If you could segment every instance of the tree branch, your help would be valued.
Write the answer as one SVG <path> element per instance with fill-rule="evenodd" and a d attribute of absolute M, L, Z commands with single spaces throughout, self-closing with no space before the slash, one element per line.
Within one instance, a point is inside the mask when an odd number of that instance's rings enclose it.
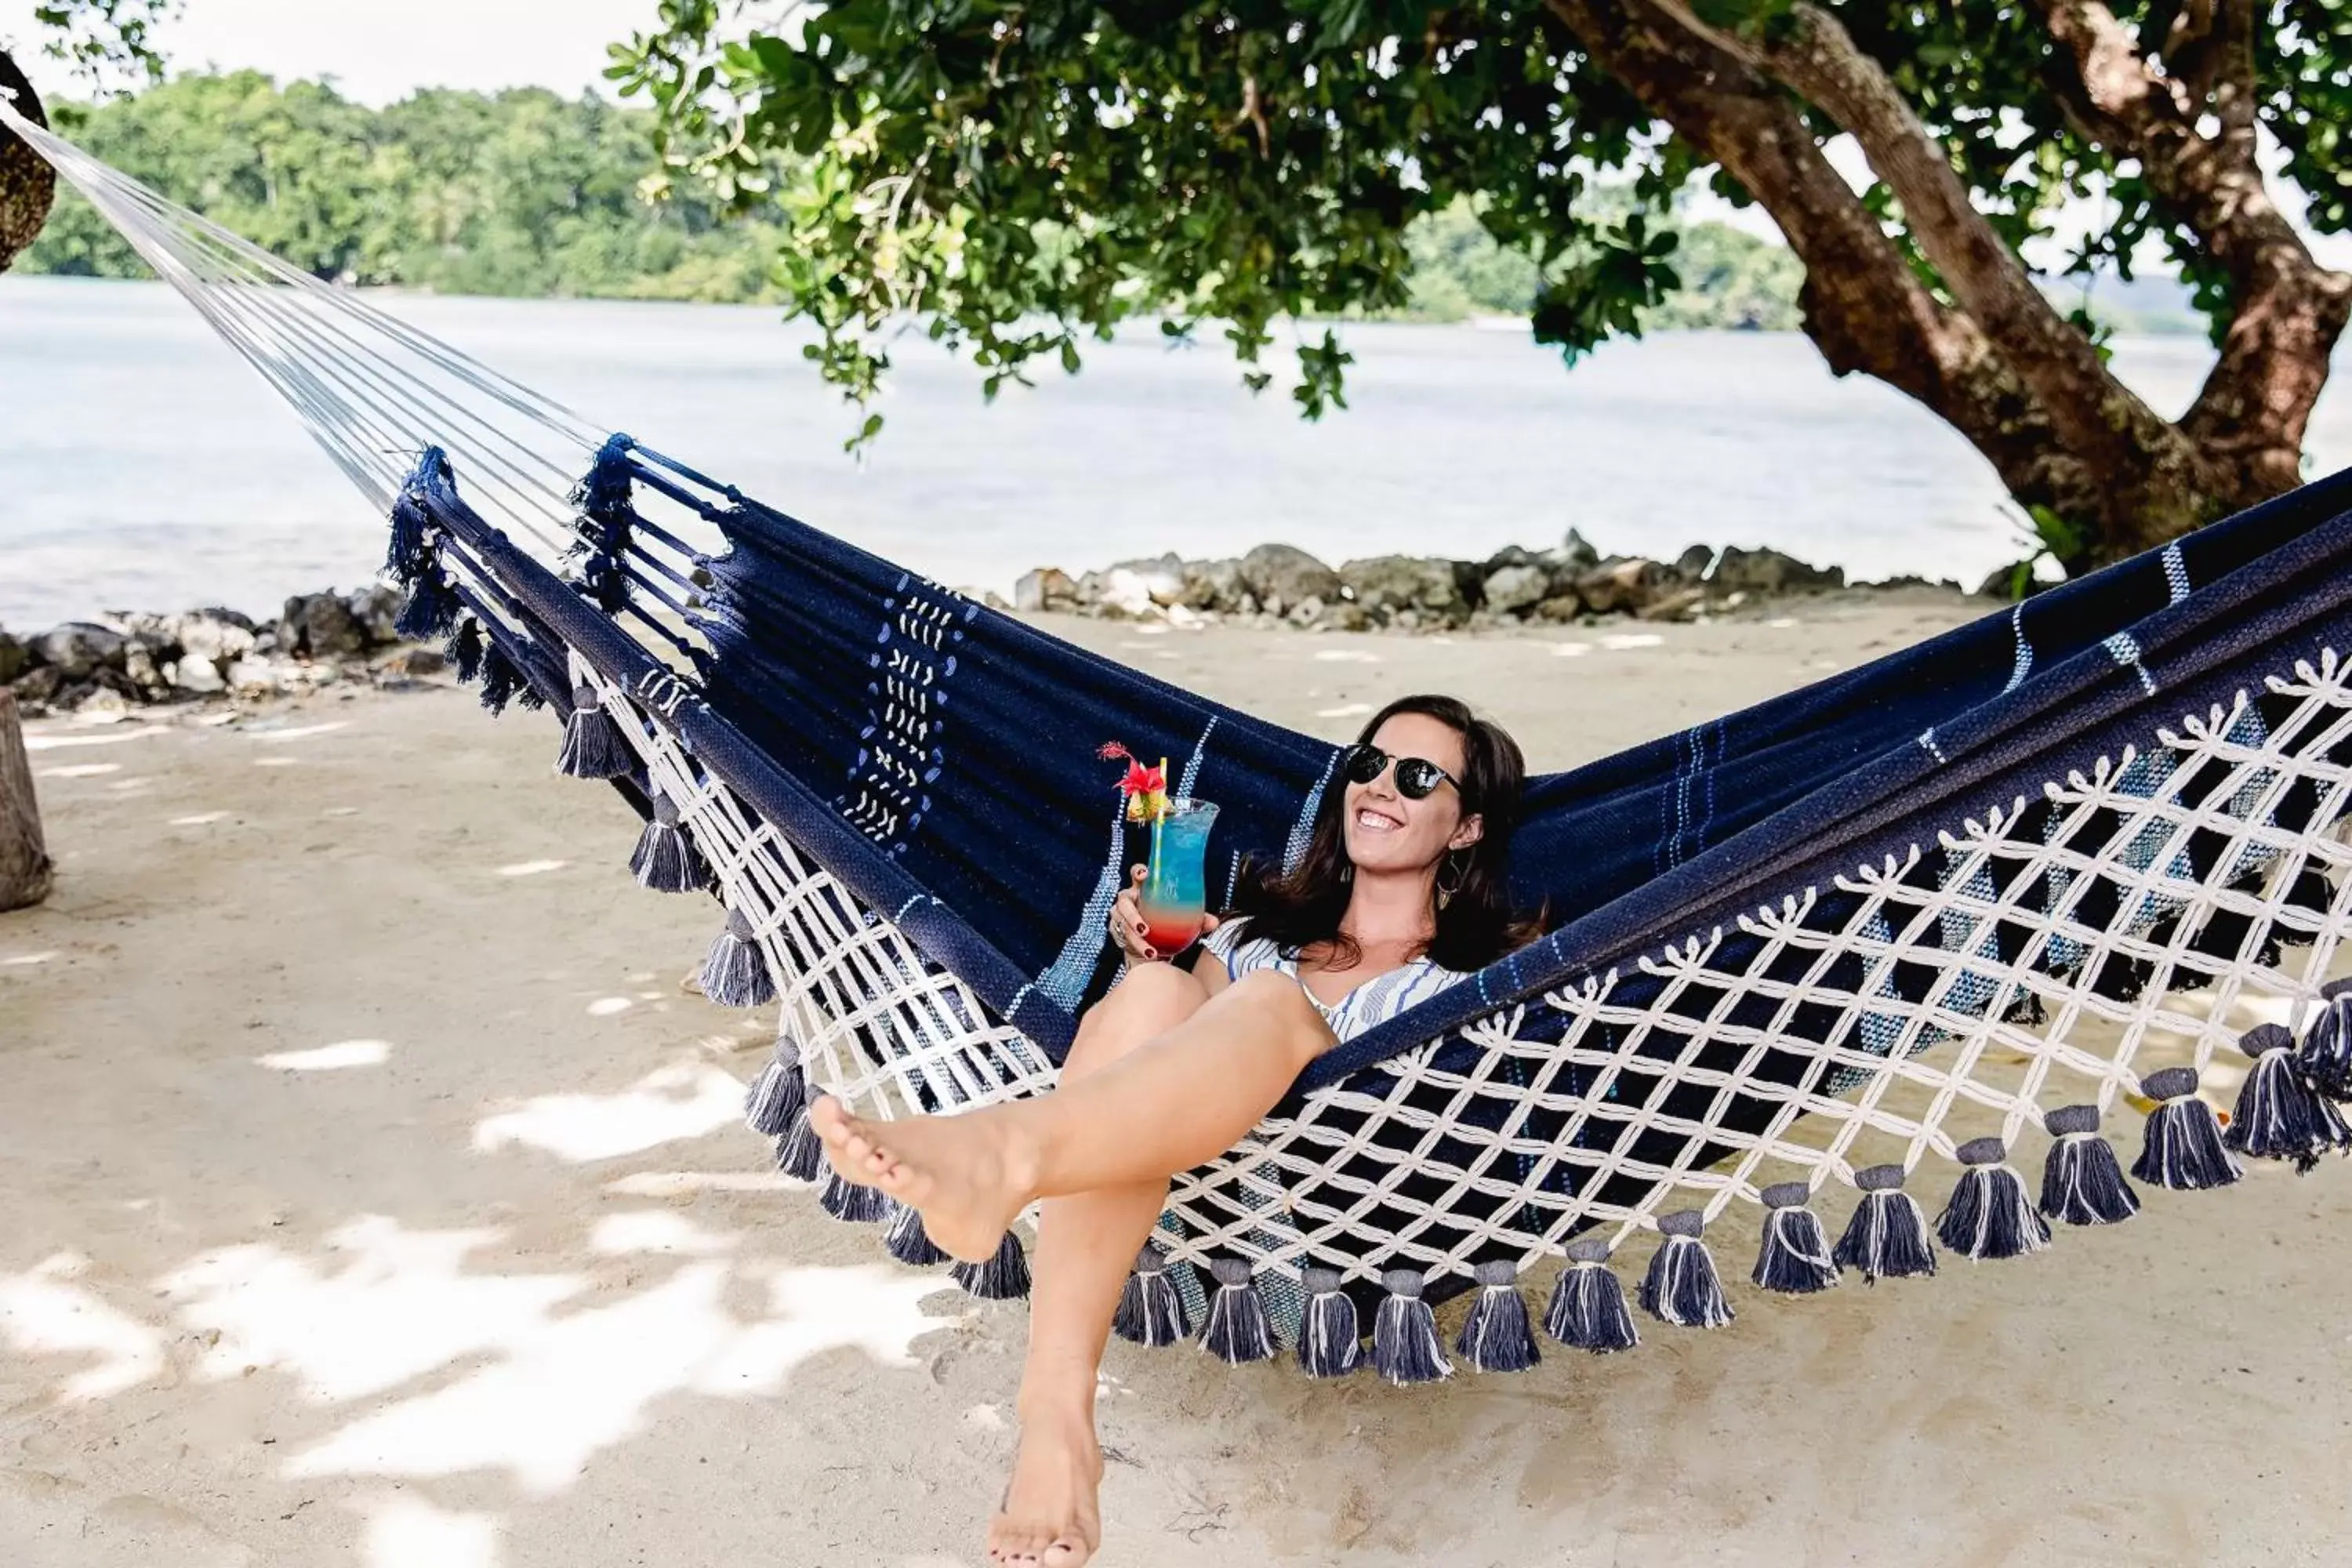
<path fill-rule="evenodd" d="M 2066 447 L 2134 492 L 2114 495 L 2104 508 L 2113 533 L 2119 525 L 2149 542 L 2205 521 L 2194 445 L 2106 371 L 2093 343 L 2041 293 L 2024 265 L 1973 205 L 1969 191 L 1940 143 L 1930 136 L 1878 62 L 1861 50 L 1836 18 L 1808 0 L 1797 0 L 1786 32 L 1759 50 L 1766 68 L 1853 135 L 1874 169 L 1900 202 L 1906 226 L 1961 303 L 2033 391 Z"/>
<path fill-rule="evenodd" d="M 2234 307 L 2217 363 L 2179 427 L 2222 473 L 2236 500 L 2276 493 L 2299 482 L 2302 439 L 2352 306 L 2352 278 L 2320 267 L 2270 196 L 2258 163 L 2253 0 L 2223 0 L 2183 13 L 2168 33 L 2175 72 L 2168 75 L 2139 50 L 2129 32 L 2101 0 L 2040 0 L 2053 35 L 2069 52 L 2096 117 L 2084 128 L 2112 153 L 2138 159 L 2152 194 L 2228 276 Z M 2209 109 L 2221 127 L 2212 138 L 2198 133 L 2197 118 Z"/>
<path fill-rule="evenodd" d="M 1801 299 L 1806 331 L 1836 374 L 1866 373 L 1903 391 L 1953 425 L 1991 462 L 2014 497 L 2075 517 L 2099 515 L 2104 486 L 2058 439 L 2039 400 L 1973 321 L 1939 304 L 1822 151 L 1789 97 L 1738 54 L 1697 30 L 1694 22 L 1644 0 L 1548 0 L 1551 11 L 1588 54 L 1704 157 L 1721 165 L 1769 211 L 1808 273 Z"/>

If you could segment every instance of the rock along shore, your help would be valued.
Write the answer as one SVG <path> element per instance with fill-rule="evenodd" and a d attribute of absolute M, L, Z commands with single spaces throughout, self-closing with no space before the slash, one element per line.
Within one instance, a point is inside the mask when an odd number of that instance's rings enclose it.
<path fill-rule="evenodd" d="M 1639 557 L 1601 556 L 1572 529 L 1558 547 L 1538 551 L 1509 546 L 1480 562 L 1387 554 L 1333 566 L 1290 544 L 1264 543 L 1240 558 L 1187 561 L 1173 552 L 1072 575 L 1046 566 L 1023 575 L 1010 605 L 992 593 L 979 595 L 998 608 L 1192 625 L 1223 622 L 1316 631 L 1443 631 L 1538 623 L 1591 624 L 1612 618 L 1689 622 L 1756 608 L 1791 596 L 1853 589 L 1960 588 L 1912 577 L 1849 585 L 1840 567 L 1816 567 L 1775 550 L 1694 546 L 1670 563 Z M 50 710 L 97 713 L 168 702 L 297 696 L 343 683 L 400 688 L 446 668 L 440 648 L 404 641 L 395 632 L 400 594 L 381 584 L 343 594 L 331 591 L 289 597 L 274 622 L 215 606 L 170 615 L 113 612 L 20 638 L 0 628 L 0 679 L 35 717 Z"/>
<path fill-rule="evenodd" d="M 350 683 L 398 687 L 443 669 L 447 660 L 438 648 L 402 641 L 394 628 L 401 599 L 397 590 L 378 584 L 346 594 L 329 592 L 289 597 L 277 621 L 264 623 L 232 609 L 211 607 L 173 615 L 109 613 L 20 639 L 0 629 L 0 678 L 34 716 L 51 711 L 100 713 L 152 704 L 214 699 L 246 700 L 297 695 Z"/>
<path fill-rule="evenodd" d="M 1933 586 L 1963 593 L 1960 584 L 1910 577 L 1849 585 L 1841 567 L 1818 568 L 1776 550 L 1693 546 L 1670 563 L 1640 557 L 1603 556 L 1572 529 L 1559 546 L 1538 552 L 1512 545 L 1479 562 L 1391 554 L 1348 562 L 1335 568 L 1293 545 L 1266 543 L 1238 558 L 1187 562 L 1175 554 L 1128 561 L 1074 578 L 1056 567 L 1039 567 L 1019 579 L 1011 608 L 1177 623 L 1237 619 L 1248 624 L 1338 631 L 1474 629 L 1528 623 L 1592 623 L 1619 616 L 1658 621 L 1705 619 L 1788 596 L 1846 590 Z"/>

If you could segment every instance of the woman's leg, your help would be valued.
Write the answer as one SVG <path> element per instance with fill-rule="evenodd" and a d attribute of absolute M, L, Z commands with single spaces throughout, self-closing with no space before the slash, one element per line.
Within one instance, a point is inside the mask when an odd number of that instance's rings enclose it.
<path fill-rule="evenodd" d="M 835 1168 L 852 1181 L 877 1185 L 921 1212 L 931 1240 L 952 1256 L 972 1262 L 989 1258 L 1013 1218 L 1037 1198 L 1165 1179 L 1224 1153 L 1277 1101 L 1302 1068 L 1334 1041 L 1294 979 L 1260 970 L 1239 979 L 1175 1026 L 1097 1071 L 1052 1093 L 963 1114 L 872 1123 L 852 1116 L 837 1100 L 820 1096 L 811 1115 Z"/>
<path fill-rule="evenodd" d="M 1164 1205 L 1168 1184 L 1165 1177 L 1051 1197 L 1043 1203 L 1033 1263 L 1028 1351 L 1016 1405 L 1023 1437 L 1003 1510 L 991 1523 L 987 1544 L 992 1561 L 1060 1568 L 1082 1563 L 1100 1542 L 1097 1491 L 1102 1464 L 1094 1422 L 1097 1370 L 1126 1277 Z M 1140 967 L 1087 1015 L 1064 1066 L 1056 1093 L 1063 1093 L 1192 1015 L 1207 998 L 1192 976 L 1170 965 Z"/>

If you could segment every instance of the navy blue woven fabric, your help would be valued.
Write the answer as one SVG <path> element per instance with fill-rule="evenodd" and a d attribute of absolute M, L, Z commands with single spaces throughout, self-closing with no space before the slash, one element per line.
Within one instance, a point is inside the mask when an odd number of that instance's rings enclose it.
<path fill-rule="evenodd" d="M 2028 758 L 2041 778 L 2093 730 L 2151 706 L 2168 718 L 2181 711 L 2180 681 L 2286 636 L 2312 652 L 2307 623 L 2340 609 L 2352 475 L 2339 475 L 2183 540 L 1855 670 L 1580 769 L 1534 779 L 1514 855 L 1514 891 L 1529 908 L 1547 900 L 1557 926 L 1552 938 L 1326 1058 L 1309 1081 L 1328 1081 L 1534 990 L 1594 971 L 1766 897 L 1804 860 L 1851 868 L 1871 851 L 1870 833 L 1948 798 L 2003 799 L 2002 765 Z M 766 510 L 747 505 L 722 521 L 735 552 L 710 563 L 720 585 L 708 686 L 712 702 L 869 828 L 878 849 L 960 910 L 1066 1005 L 1078 998 L 1101 947 L 1117 769 L 1094 758 L 1097 744 L 1116 738 L 1148 758 L 1166 754 L 1194 793 L 1221 804 L 1212 876 L 1222 879 L 1238 850 L 1279 855 L 1304 819 L 1336 752 L 1328 743 L 1268 724 L 940 592 L 891 564 Z M 913 629 L 934 623 L 951 628 L 942 641 Z"/>
<path fill-rule="evenodd" d="M 721 528 L 732 550 L 709 559 L 701 699 L 683 717 L 758 776 L 738 791 L 1052 1054 L 1065 1049 L 1075 1014 L 1108 977 L 1108 903 L 1142 842 L 1118 821 L 1118 766 L 1095 754 L 1108 740 L 1171 763 L 1172 785 L 1222 807 L 1210 857 L 1212 891 L 1225 889 L 1244 851 L 1278 859 L 1298 847 L 1339 752 L 1333 746 L 1217 703 L 1030 628 L 616 437 L 591 479 L 608 515 L 633 485 L 694 505 Z M 1528 907 L 1549 903 L 1552 935 L 1318 1060 L 1300 1087 L 1336 1081 L 1513 1001 L 1590 975 L 1852 867 L 2129 742 L 2146 746 L 2158 723 L 2315 650 L 2345 616 L 2352 471 L 1874 663 L 1580 769 L 1535 778 L 1514 853 L 1514 891 Z M 611 623 L 568 590 L 546 605 L 554 579 L 523 563 L 499 563 L 496 573 L 523 609 L 566 622 L 547 631 L 574 646 Z M 426 509 L 445 523 L 464 507 L 446 487 Z"/>

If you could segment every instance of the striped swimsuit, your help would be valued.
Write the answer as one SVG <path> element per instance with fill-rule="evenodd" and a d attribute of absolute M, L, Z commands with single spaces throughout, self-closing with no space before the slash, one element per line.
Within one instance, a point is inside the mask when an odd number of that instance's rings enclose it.
<path fill-rule="evenodd" d="M 1469 976 L 1465 973 L 1446 969 L 1423 957 L 1358 984 L 1337 1004 L 1325 1004 L 1300 980 L 1300 988 L 1339 1039 L 1345 1041 Z M 1203 949 L 1224 963 L 1230 979 L 1255 970 L 1271 968 L 1298 981 L 1297 955 L 1285 955 L 1271 938 L 1253 939 L 1246 936 L 1247 917 L 1234 917 L 1223 921 L 1202 940 Z"/>

